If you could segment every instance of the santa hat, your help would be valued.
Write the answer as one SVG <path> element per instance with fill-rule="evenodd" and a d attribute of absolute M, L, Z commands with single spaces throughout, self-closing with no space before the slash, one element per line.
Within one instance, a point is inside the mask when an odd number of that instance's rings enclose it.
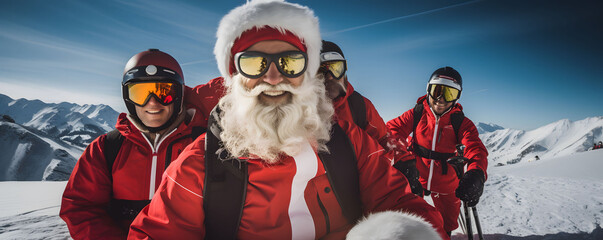
<path fill-rule="evenodd" d="M 288 42 L 307 53 L 308 57 L 307 70 L 311 73 L 316 73 L 320 65 L 320 59 L 321 39 L 318 20 L 311 9 L 300 5 L 286 2 L 282 0 L 252 0 L 232 10 L 221 19 L 216 35 L 217 39 L 214 49 L 218 67 L 228 87 L 232 84 L 232 75 L 235 71 L 233 55 L 246 49 L 259 41 L 270 40 L 280 40 Z"/>

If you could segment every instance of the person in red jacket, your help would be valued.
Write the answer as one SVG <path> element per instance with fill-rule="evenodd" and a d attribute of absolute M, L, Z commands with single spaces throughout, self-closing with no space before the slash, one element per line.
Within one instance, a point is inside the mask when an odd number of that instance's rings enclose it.
<path fill-rule="evenodd" d="M 418 172 L 410 170 L 404 166 L 414 161 L 414 157 L 410 155 L 406 154 L 405 146 L 399 143 L 389 134 L 385 123 L 370 100 L 355 91 L 353 87 L 349 81 L 346 73 L 347 69 L 347 62 L 341 49 L 338 45 L 332 42 L 323 40 L 321 52 L 321 65 L 318 72 L 324 76 L 327 95 L 332 101 L 335 109 L 336 118 L 354 123 L 364 130 L 386 150 L 394 155 L 393 166 L 404 174 L 410 182 L 411 191 L 416 194 L 422 196 L 423 192 L 418 179 Z M 364 116 L 356 116 L 361 114 Z"/>
<path fill-rule="evenodd" d="M 183 149 L 194 140 L 194 135 L 202 134 L 196 129 L 203 129 L 207 126 L 202 114 L 196 114 L 195 108 L 186 108 L 183 98 L 184 79 L 181 68 L 177 61 L 168 54 L 155 49 L 150 49 L 134 55 L 126 64 L 122 83 L 123 95 L 129 114 L 123 113 L 119 115 L 115 130 L 96 139 L 87 147 L 74 168 L 63 194 L 60 212 L 60 217 L 66 222 L 73 239 L 125 239 L 131 222 L 140 210 L 150 201 L 159 185 L 162 173 L 167 165 L 174 160 Z M 108 144 L 116 139 L 122 139 L 121 145 Z M 117 153 L 111 157 L 107 152 Z M 111 141 L 109 135 L 117 137 Z"/>
<path fill-rule="evenodd" d="M 483 191 L 484 182 L 486 178 L 488 152 L 479 137 L 477 129 L 471 120 L 459 114 L 462 110 L 462 106 L 457 102 L 461 94 L 462 88 L 462 79 L 459 73 L 451 67 L 445 67 L 436 70 L 432 75 L 427 85 L 427 95 L 423 96 L 418 99 L 416 107 L 407 111 L 400 116 L 389 121 L 387 125 L 392 136 L 405 141 L 409 135 L 413 132 L 412 143 L 408 143 L 417 159 L 416 164 L 412 162 L 404 166 L 409 169 L 417 169 L 420 175 L 419 180 L 425 190 L 431 191 L 434 204 L 444 219 L 444 228 L 449 233 L 458 227 L 457 218 L 460 211 L 460 200 L 466 201 L 469 207 L 476 205 Z M 456 144 L 465 144 L 464 157 L 471 159 L 463 178 L 459 181 L 454 171 L 446 162 L 447 159 L 454 156 Z M 452 122 L 455 114 L 461 120 L 457 136 Z M 422 110 L 418 123 L 414 128 L 415 111 Z"/>
<path fill-rule="evenodd" d="M 438 212 L 421 198 L 411 193 L 405 177 L 390 166 L 388 157 L 378 143 L 358 127 L 346 121 L 333 122 L 334 107 L 327 98 L 323 81 L 315 76 L 320 64 L 321 39 L 317 19 L 308 7 L 276 0 L 272 1 L 249 1 L 233 10 L 220 21 L 214 51 L 220 71 L 224 77 L 226 92 L 211 116 L 207 132 L 190 145 L 164 173 L 162 182 L 150 204 L 144 208 L 131 225 L 128 239 L 343 239 L 361 216 L 391 210 L 395 216 L 407 216 L 410 212 L 422 218 L 391 221 L 401 233 L 405 227 L 413 229 L 414 224 L 425 226 L 420 232 L 425 239 L 448 238 L 442 228 L 442 219 Z M 344 167 L 355 177 L 335 182 Z M 330 153 L 341 153 L 350 156 L 340 160 L 341 155 L 332 155 L 334 159 L 324 158 Z M 356 198 L 338 197 L 345 192 L 354 194 L 355 187 Z M 225 192 L 234 197 L 219 198 Z M 372 233 L 384 232 L 374 227 Z"/>
<path fill-rule="evenodd" d="M 355 123 L 377 141 L 385 148 L 387 148 L 387 141 L 388 131 L 384 121 L 379 114 L 370 100 L 356 92 L 349 81 L 346 73 L 347 69 L 347 63 L 341 48 L 336 44 L 332 42 L 323 40 L 321 52 L 321 65 L 318 72 L 323 75 L 325 79 L 325 85 L 328 97 L 332 100 L 337 118 Z M 354 105 L 352 97 L 358 97 L 364 104 L 364 108 Z M 362 123 L 356 123 L 354 113 L 360 113 L 364 114 Z M 362 112 L 351 108 L 358 108 L 363 110 Z M 352 101 L 353 106 L 350 106 L 350 101 Z M 358 96 L 351 96 L 354 94 L 358 94 Z"/>

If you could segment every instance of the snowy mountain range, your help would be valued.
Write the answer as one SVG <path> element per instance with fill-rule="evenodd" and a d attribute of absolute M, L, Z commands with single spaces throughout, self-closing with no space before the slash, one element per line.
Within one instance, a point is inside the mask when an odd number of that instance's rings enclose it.
<path fill-rule="evenodd" d="M 577 121 L 571 121 L 566 119 L 560 120 L 536 129 L 528 131 L 509 129 L 500 129 L 482 133 L 479 135 L 489 152 L 488 158 L 490 166 L 499 166 L 540 159 L 558 157 L 586 151 L 593 148 L 593 144 L 603 140 L 603 116 L 591 117 Z"/>
<path fill-rule="evenodd" d="M 10 116 L 16 123 L 28 128 L 32 131 L 37 131 L 48 136 L 57 138 L 63 141 L 69 142 L 76 146 L 85 147 L 93 140 L 100 135 L 114 128 L 118 114 L 120 114 L 107 105 L 85 105 L 81 106 L 73 103 L 62 102 L 57 104 L 53 103 L 45 103 L 39 100 L 27 100 L 22 98 L 15 100 L 5 95 L 0 94 L 0 114 Z"/>
<path fill-rule="evenodd" d="M 107 105 L 79 105 L 72 103 L 45 103 L 39 100 L 13 99 L 0 93 L 0 149 L 5 153 L 0 158 L 0 166 L 9 166 L 0 171 L 0 181 L 15 180 L 66 180 L 75 163 L 87 145 L 95 138 L 114 128 L 118 113 Z M 592 148 L 593 143 L 603 140 L 603 115 L 572 122 L 566 119 L 558 121 L 530 131 L 507 129 L 492 123 L 476 123 L 481 138 L 489 152 L 489 163 L 492 167 L 536 160 L 536 156 L 541 159 L 563 156 L 586 151 Z"/>
<path fill-rule="evenodd" d="M 37 100 L 30 100 L 22 99 L 14 100 L 7 96 L 0 94 L 0 151 L 3 153 L 0 158 L 0 181 L 37 181 L 42 180 L 63 181 L 68 179 L 77 160 L 81 155 L 85 147 L 94 139 L 112 129 L 115 124 L 118 113 L 106 105 L 87 105 L 81 106 L 76 104 L 63 102 L 58 104 L 44 102 Z"/>

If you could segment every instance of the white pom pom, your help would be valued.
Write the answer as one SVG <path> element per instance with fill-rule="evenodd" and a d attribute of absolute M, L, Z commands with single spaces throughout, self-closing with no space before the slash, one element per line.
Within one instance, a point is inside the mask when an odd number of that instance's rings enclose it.
<path fill-rule="evenodd" d="M 440 240 L 441 238 L 434 228 L 426 221 L 420 217 L 415 215 L 398 211 L 385 211 L 383 212 L 373 213 L 355 225 L 347 235 L 347 240 L 364 240 L 369 239 L 373 240 L 388 239 L 403 239 Z"/>

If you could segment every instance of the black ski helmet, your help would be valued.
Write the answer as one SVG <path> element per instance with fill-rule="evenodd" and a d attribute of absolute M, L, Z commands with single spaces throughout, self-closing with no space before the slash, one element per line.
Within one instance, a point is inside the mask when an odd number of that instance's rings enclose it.
<path fill-rule="evenodd" d="M 122 87 L 122 93 L 124 101 L 129 112 L 133 116 L 137 117 L 135 106 L 129 99 L 127 86 L 129 83 L 148 82 L 167 82 L 176 84 L 176 96 L 174 100 L 174 110 L 171 117 L 166 123 L 159 127 L 153 128 L 146 126 L 152 132 L 156 132 L 166 128 L 173 123 L 177 116 L 182 112 L 183 106 L 183 95 L 185 83 L 182 70 L 178 62 L 170 55 L 157 49 L 151 49 L 139 53 L 130 58 L 125 67 L 123 76 Z"/>
<path fill-rule="evenodd" d="M 340 60 L 345 60 L 345 57 L 342 51 L 338 45 L 330 41 L 322 40 L 322 44 L 321 53 L 334 52 L 339 53 L 343 59 Z"/>
<path fill-rule="evenodd" d="M 429 91 L 429 84 L 437 84 L 446 85 L 454 88 L 459 90 L 459 99 L 462 92 L 462 78 L 460 74 L 454 68 L 447 66 L 438 69 L 433 72 L 428 82 L 426 91 Z"/>

